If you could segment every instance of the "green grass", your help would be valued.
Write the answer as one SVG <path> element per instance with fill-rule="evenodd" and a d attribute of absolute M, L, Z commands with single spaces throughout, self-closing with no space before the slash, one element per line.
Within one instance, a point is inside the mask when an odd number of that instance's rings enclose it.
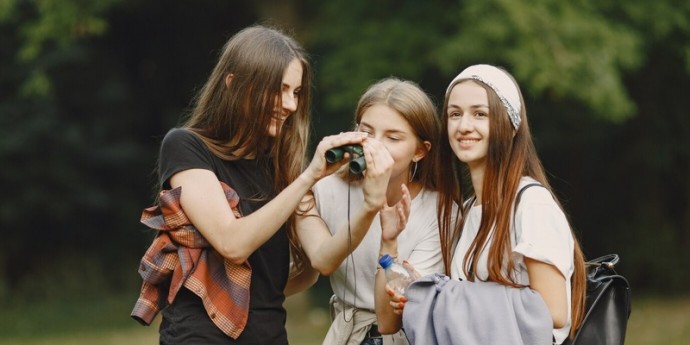
<path fill-rule="evenodd" d="M 137 296 L 123 296 L 104 299 L 75 299 L 36 304 L 0 307 L 0 345 L 37 345 L 41 344 L 62 345 L 84 345 L 98 344 L 103 345 L 128 344 L 133 345 L 158 344 L 158 331 L 159 317 L 149 327 L 141 326 L 128 316 Z M 307 295 L 303 293 L 288 298 L 285 305 L 289 316 L 287 325 L 290 343 L 307 345 L 320 344 L 327 330 L 329 321 L 326 311 L 318 308 L 310 308 Z"/>
<path fill-rule="evenodd" d="M 0 309 L 0 344 L 13 345 L 27 345 L 50 344 L 58 345 L 117 344 L 158 344 L 157 323 L 149 327 L 140 326 L 128 317 L 134 296 L 103 299 L 60 301 L 38 305 L 4 307 Z M 690 337 L 690 296 L 673 298 L 657 297 L 640 297 L 633 300 L 633 311 L 629 320 L 626 345 L 676 345 L 687 344 Z M 301 345 L 316 345 L 321 343 L 328 326 L 328 317 L 325 310 L 317 308 L 311 308 L 306 294 L 301 294 L 287 299 L 286 306 L 288 313 L 288 332 L 291 343 Z"/>
<path fill-rule="evenodd" d="M 654 345 L 658 344 L 671 345 L 687 345 L 690 341 L 690 296 L 682 298 L 644 297 L 637 299 L 633 298 L 632 311 L 629 321 L 626 337 L 626 345 Z"/>

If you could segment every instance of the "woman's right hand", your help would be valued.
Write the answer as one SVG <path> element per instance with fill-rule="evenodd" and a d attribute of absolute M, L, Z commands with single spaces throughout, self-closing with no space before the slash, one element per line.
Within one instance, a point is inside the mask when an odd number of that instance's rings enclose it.
<path fill-rule="evenodd" d="M 364 152 L 367 168 L 364 172 L 364 177 L 362 186 L 364 197 L 365 206 L 372 210 L 380 211 L 387 203 L 387 193 L 388 185 L 392 171 L 394 160 L 388 150 L 383 143 L 373 138 L 368 138 L 363 145 Z"/>
<path fill-rule="evenodd" d="M 407 298 L 405 296 L 398 294 L 386 283 L 385 290 L 388 295 L 390 299 L 389 303 L 393 309 L 393 312 L 398 315 L 402 315 L 404 310 L 405 304 L 407 302 Z"/>
<path fill-rule="evenodd" d="M 367 133 L 361 132 L 346 132 L 335 135 L 327 136 L 322 139 L 317 146 L 313 158 L 304 173 L 311 179 L 314 183 L 322 178 L 331 174 L 350 161 L 349 157 L 349 153 L 346 153 L 346 157 L 340 161 L 331 164 L 326 161 L 325 156 L 326 152 L 333 148 L 349 144 L 358 144 L 362 145 L 364 141 L 367 137 Z"/>

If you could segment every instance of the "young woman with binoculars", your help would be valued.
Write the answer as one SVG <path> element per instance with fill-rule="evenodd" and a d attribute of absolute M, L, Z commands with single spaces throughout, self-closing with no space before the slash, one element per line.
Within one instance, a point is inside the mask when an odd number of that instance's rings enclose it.
<path fill-rule="evenodd" d="M 392 333 L 389 329 L 378 329 L 377 318 L 385 318 L 398 326 L 402 320 L 387 304 L 375 305 L 374 291 L 383 293 L 384 273 L 373 264 L 384 254 L 409 261 L 420 271 L 426 273 L 443 272 L 436 211 L 437 195 L 431 176 L 434 149 L 440 134 L 440 125 L 433 102 L 415 83 L 394 78 L 386 78 L 369 87 L 360 99 L 355 114 L 356 131 L 368 134 L 361 146 L 344 147 L 328 153 L 326 159 L 348 165 L 339 172 L 324 178 L 314 185 L 312 194 L 303 199 L 297 218 L 297 233 L 303 248 L 315 269 L 324 275 L 330 276 L 331 285 L 335 295 L 332 299 L 334 318 L 324 343 L 383 344 L 382 333 Z M 408 344 L 403 334 L 399 332 L 390 336 L 394 344 Z M 341 154 L 348 158 L 342 161 Z M 328 142 L 328 137 L 321 142 Z"/>

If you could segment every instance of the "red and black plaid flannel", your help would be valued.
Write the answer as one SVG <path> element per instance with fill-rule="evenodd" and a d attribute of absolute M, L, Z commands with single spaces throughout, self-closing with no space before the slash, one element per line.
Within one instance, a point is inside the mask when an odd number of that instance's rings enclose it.
<path fill-rule="evenodd" d="M 247 323 L 249 302 L 249 290 L 251 278 L 251 268 L 248 262 L 238 265 L 229 262 L 210 246 L 208 242 L 189 221 L 180 205 L 181 186 L 175 189 L 160 191 L 159 205 L 145 209 L 142 214 L 141 222 L 159 233 L 141 260 L 139 272 L 143 280 L 140 295 L 131 314 L 134 319 L 145 325 L 149 325 L 160 311 L 173 301 L 180 288 L 184 286 L 200 297 L 209 316 L 219 329 L 234 339 L 239 336 Z M 233 189 L 221 182 L 222 187 L 232 210 L 236 217 L 241 216 L 237 208 L 239 197 Z"/>

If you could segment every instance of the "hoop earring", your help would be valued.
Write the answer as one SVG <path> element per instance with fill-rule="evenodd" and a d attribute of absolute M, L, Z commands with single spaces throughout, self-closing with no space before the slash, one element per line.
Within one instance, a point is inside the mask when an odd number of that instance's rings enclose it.
<path fill-rule="evenodd" d="M 409 182 L 412 182 L 417 170 L 418 164 L 418 162 L 416 161 L 414 161 L 414 167 L 412 173 L 409 178 Z"/>

